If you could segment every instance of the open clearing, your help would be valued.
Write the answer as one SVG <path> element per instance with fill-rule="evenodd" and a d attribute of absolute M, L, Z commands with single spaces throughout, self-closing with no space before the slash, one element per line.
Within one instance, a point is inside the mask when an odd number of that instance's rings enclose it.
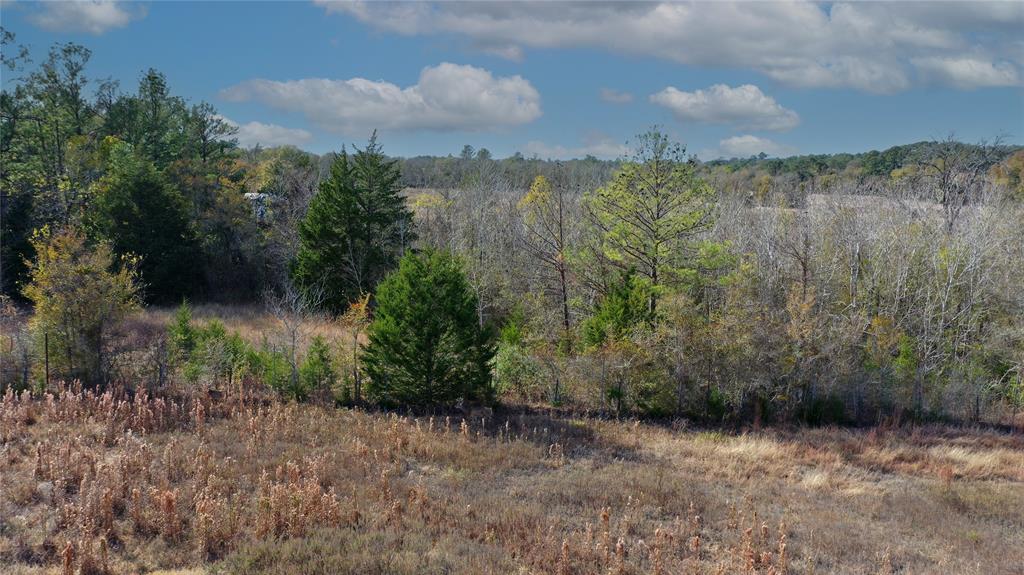
<path fill-rule="evenodd" d="M 6 573 L 138 573 L 151 571 L 253 573 L 950 573 L 1005 574 L 1024 573 L 1024 436 L 989 431 L 930 427 L 860 430 L 800 429 L 731 434 L 520 411 L 415 418 L 385 413 L 237 400 L 152 399 L 139 395 L 131 401 L 66 391 L 44 400 L 6 397 L 0 405 L 0 561 Z"/>

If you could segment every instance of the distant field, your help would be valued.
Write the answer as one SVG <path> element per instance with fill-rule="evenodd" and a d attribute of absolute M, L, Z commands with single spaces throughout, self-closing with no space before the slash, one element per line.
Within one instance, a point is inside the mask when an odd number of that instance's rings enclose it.
<path fill-rule="evenodd" d="M 183 573 L 616 573 L 932 573 L 1020 574 L 1024 565 L 1024 437 L 987 431 L 934 427 L 858 430 L 775 430 L 740 435 L 525 412 L 482 412 L 450 417 L 421 418 L 303 405 L 241 403 L 237 398 L 199 403 L 137 397 L 132 402 L 69 392 L 42 401 L 5 397 L 0 405 L 0 563 L 5 574 L 178 572 Z"/>

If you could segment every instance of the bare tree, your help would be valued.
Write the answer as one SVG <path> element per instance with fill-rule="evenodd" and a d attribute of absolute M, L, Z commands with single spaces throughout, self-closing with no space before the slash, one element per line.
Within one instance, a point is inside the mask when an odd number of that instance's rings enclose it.
<path fill-rule="evenodd" d="M 528 192 L 517 204 L 522 213 L 522 232 L 519 239 L 526 250 L 539 260 L 547 272 L 549 288 L 554 287 L 561 309 L 562 329 L 567 335 L 571 328 L 569 297 L 569 256 L 570 244 L 574 243 L 578 228 L 580 191 L 577 186 L 573 190 L 562 168 L 558 166 L 552 182 L 542 175 L 537 176 Z"/>
<path fill-rule="evenodd" d="M 298 389 L 299 370 L 298 347 L 310 333 L 311 324 L 320 317 L 320 311 L 323 299 L 323 290 L 319 288 L 299 291 L 291 282 L 286 282 L 279 291 L 266 291 L 263 297 L 267 311 L 277 319 L 283 331 L 284 345 L 291 372 L 291 384 L 293 389 Z"/>
<path fill-rule="evenodd" d="M 987 172 L 1000 158 L 1001 143 L 999 138 L 992 142 L 982 141 L 975 145 L 968 145 L 956 141 L 953 136 L 927 147 L 924 152 L 925 157 L 918 162 L 926 180 L 932 199 L 942 206 L 944 214 L 947 233 L 951 233 L 964 208 L 979 199 L 983 188 L 988 183 Z"/>

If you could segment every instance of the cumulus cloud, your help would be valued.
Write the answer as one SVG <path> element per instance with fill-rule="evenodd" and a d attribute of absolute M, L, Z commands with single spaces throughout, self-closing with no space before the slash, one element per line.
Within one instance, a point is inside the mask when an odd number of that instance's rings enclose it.
<path fill-rule="evenodd" d="M 633 101 L 633 94 L 628 92 L 622 92 L 608 88 L 601 88 L 600 95 L 601 99 L 606 102 L 616 104 L 625 104 Z"/>
<path fill-rule="evenodd" d="M 248 148 L 258 145 L 268 147 L 289 145 L 298 147 L 313 140 L 313 134 L 307 130 L 287 127 L 255 121 L 240 124 L 224 116 L 219 116 L 223 121 L 236 129 L 235 137 L 240 146 Z"/>
<path fill-rule="evenodd" d="M 520 76 L 496 77 L 489 71 L 471 66 L 443 63 L 438 66 L 423 68 L 417 84 L 404 88 L 389 82 L 356 78 L 345 80 L 314 78 L 289 81 L 254 79 L 222 90 L 221 96 L 230 101 L 257 101 L 280 110 L 300 112 L 310 121 L 329 130 L 342 133 L 365 129 L 416 130 L 458 130 L 479 131 L 527 123 L 541 117 L 540 95 L 530 82 Z"/>
<path fill-rule="evenodd" d="M 500 50 L 519 58 L 524 54 L 511 47 L 539 48 L 590 47 L 621 53 L 659 57 L 689 65 L 751 69 L 786 84 L 803 87 L 848 87 L 880 93 L 909 89 L 920 76 L 919 59 L 928 67 L 929 58 L 955 58 L 968 52 L 1002 70 L 997 78 L 1009 78 L 1007 70 L 1014 70 L 1018 85 L 1024 60 L 1017 44 L 1020 29 L 1024 29 L 1024 4 L 1017 2 L 737 2 L 629 2 L 613 3 L 561 2 L 521 4 L 504 2 L 440 2 L 436 3 L 340 2 L 317 0 L 328 12 L 346 14 L 380 30 L 406 35 L 453 34 L 466 38 L 474 46 L 492 51 Z M 992 84 L 992 75 L 974 72 L 932 77 L 960 89 Z"/>
<path fill-rule="evenodd" d="M 768 139 L 750 135 L 742 135 L 724 139 L 719 142 L 719 151 L 708 154 L 713 157 L 730 157 L 745 158 L 763 153 L 769 156 L 788 156 L 797 153 L 797 148 L 778 143 Z"/>
<path fill-rule="evenodd" d="M 560 145 L 552 145 L 539 141 L 531 141 L 524 145 L 520 151 L 527 156 L 536 156 L 543 159 L 565 159 L 582 158 L 590 155 L 604 159 L 613 159 L 623 157 L 629 153 L 629 149 L 625 144 L 616 142 L 610 137 L 604 134 L 595 133 L 589 135 L 584 138 L 581 146 L 571 147 Z"/>
<path fill-rule="evenodd" d="M 925 77 L 933 80 L 938 83 L 951 85 L 963 89 L 972 89 L 986 87 L 996 87 L 1015 86 L 1020 84 L 1020 75 L 1016 67 L 1007 62 L 993 62 L 970 57 L 954 57 L 952 58 L 922 58 L 913 60 L 915 64 Z"/>
<path fill-rule="evenodd" d="M 100 35 L 112 29 L 126 26 L 133 20 L 143 18 L 146 12 L 141 8 L 126 9 L 124 3 L 111 0 L 65 0 L 63 1 L 42 2 L 41 11 L 29 15 L 30 21 L 44 29 L 57 32 L 84 32 L 95 35 Z"/>
<path fill-rule="evenodd" d="M 685 122 L 689 121 L 711 124 L 724 124 L 746 129 L 781 131 L 791 129 L 798 125 L 800 121 L 798 114 L 779 105 L 773 98 L 766 95 L 756 86 L 748 84 L 733 88 L 723 84 L 718 84 L 705 89 L 699 89 L 693 92 L 685 92 L 671 86 L 650 96 L 650 101 L 669 109 L 678 120 Z"/>

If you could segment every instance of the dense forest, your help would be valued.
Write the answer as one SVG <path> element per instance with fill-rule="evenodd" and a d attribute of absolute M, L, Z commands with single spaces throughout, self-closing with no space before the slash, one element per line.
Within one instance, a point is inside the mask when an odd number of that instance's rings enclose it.
<path fill-rule="evenodd" d="M 235 130 L 210 104 L 176 97 L 164 74 L 150 69 L 130 88 L 88 76 L 89 49 L 73 44 L 56 45 L 38 65 L 4 33 L 4 73 L 15 79 L 0 97 L 0 285 L 5 300 L 2 389 L 37 387 L 50 378 L 78 379 L 90 386 L 162 386 L 175 379 L 213 390 L 245 376 L 286 397 L 396 406 L 443 406 L 500 400 L 611 414 L 693 418 L 708 421 L 870 422 L 893 417 L 1002 421 L 1024 408 L 1024 150 L 994 142 L 963 144 L 952 138 L 863 153 L 699 161 L 655 127 L 635 137 L 629 158 L 558 161 L 516 156 L 500 159 L 468 145 L 457 155 L 391 158 L 376 135 L 321 157 L 293 148 L 241 149 L 233 138 Z M 289 345 L 245 341 L 222 325 L 192 322 L 190 307 L 206 303 L 259 305 L 281 319 Z M 170 330 L 146 337 L 124 333 L 126 322 L 141 306 L 180 307 Z M 343 324 L 353 337 L 308 337 L 302 326 L 318 317 Z M 128 360 L 149 357 L 145 370 Z"/>

